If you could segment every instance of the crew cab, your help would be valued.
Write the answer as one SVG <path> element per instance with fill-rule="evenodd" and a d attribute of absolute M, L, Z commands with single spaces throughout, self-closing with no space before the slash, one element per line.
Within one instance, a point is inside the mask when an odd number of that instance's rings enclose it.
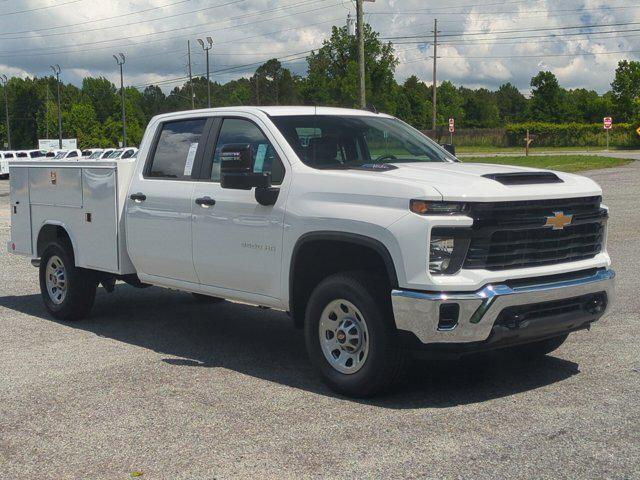
<path fill-rule="evenodd" d="M 558 348 L 571 332 L 587 329 L 605 313 L 614 299 L 614 274 L 606 247 L 607 208 L 602 202 L 602 189 L 591 180 L 577 175 L 511 166 L 462 163 L 427 137 L 395 117 L 365 111 L 314 107 L 238 107 L 163 114 L 150 120 L 136 159 L 80 161 L 17 161 L 10 164 L 12 228 L 8 251 L 30 257 L 39 270 L 42 298 L 49 313 L 60 320 L 78 320 L 90 314 L 98 284 L 111 293 L 117 280 L 139 288 L 151 285 L 181 290 L 214 303 L 224 299 L 287 311 L 296 327 L 303 328 L 310 361 L 332 389 L 350 396 L 371 396 L 392 385 L 407 360 L 415 356 L 455 357 L 500 348 L 521 356 L 545 355 Z"/>

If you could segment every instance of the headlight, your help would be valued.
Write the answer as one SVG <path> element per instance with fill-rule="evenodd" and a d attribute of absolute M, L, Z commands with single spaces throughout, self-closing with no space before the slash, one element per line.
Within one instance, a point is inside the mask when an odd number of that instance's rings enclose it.
<path fill-rule="evenodd" d="M 455 244 L 455 239 L 451 237 L 432 237 L 430 245 L 429 262 L 429 269 L 432 274 L 442 274 L 448 271 L 452 261 Z"/>
<path fill-rule="evenodd" d="M 410 210 L 414 213 L 421 215 L 458 215 L 465 214 L 469 209 L 469 205 L 464 203 L 450 202 L 433 202 L 421 200 L 411 200 L 410 205 Z"/>

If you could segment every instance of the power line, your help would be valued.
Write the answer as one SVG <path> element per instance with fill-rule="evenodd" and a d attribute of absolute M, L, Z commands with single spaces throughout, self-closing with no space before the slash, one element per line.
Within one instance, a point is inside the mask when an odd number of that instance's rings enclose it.
<path fill-rule="evenodd" d="M 140 21 L 131 22 L 117 25 L 114 25 L 94 28 L 83 30 L 75 30 L 62 32 L 58 32 L 40 35 L 37 38 L 65 35 L 72 35 L 84 33 L 91 33 L 103 30 L 111 30 L 128 26 L 136 25 L 140 25 Z M 146 23 L 174 18 L 181 16 L 197 13 L 245 2 L 247 0 L 236 0 L 225 3 L 206 7 L 188 11 L 145 20 Z M 15 40 L 27 38 L 34 38 L 30 35 L 25 36 L 5 37 L 1 40 Z"/>
<path fill-rule="evenodd" d="M 84 1 L 85 0 L 72 0 L 52 5 L 45 6 L 28 9 L 17 11 L 2 13 L 1 16 L 5 17 L 15 15 L 38 11 L 64 6 L 77 3 Z"/>
<path fill-rule="evenodd" d="M 627 22 L 623 23 L 595 24 L 588 25 L 568 26 L 542 28 L 526 29 L 516 29 L 493 31 L 474 31 L 443 34 L 442 37 L 458 37 L 482 35 L 484 36 L 500 34 L 526 32 L 539 32 L 561 30 L 582 29 L 586 29 L 608 27 L 623 26 L 640 25 L 640 22 Z M 384 37 L 380 38 L 387 40 L 402 39 L 425 38 L 427 35 L 404 35 L 406 36 Z M 592 32 L 596 34 L 600 32 Z"/>
<path fill-rule="evenodd" d="M 444 15 L 448 16 L 455 15 L 491 16 L 507 14 L 526 14 L 528 19 L 531 13 L 537 13 L 554 14 L 560 12 L 575 12 L 596 11 L 604 13 L 609 10 L 616 10 L 631 9 L 640 7 L 637 3 L 636 5 L 632 5 L 613 7 L 606 6 L 593 8 L 567 9 L 545 10 L 530 10 L 508 11 L 482 12 L 474 12 L 470 11 L 458 12 L 452 12 L 450 11 L 437 13 L 438 16 Z M 378 16 L 379 15 L 432 15 L 435 13 L 412 10 L 408 11 L 378 12 L 368 12 L 368 15 Z"/>
<path fill-rule="evenodd" d="M 502 40 L 525 39 L 550 38 L 548 33 L 543 35 L 531 35 L 504 37 L 499 37 L 491 39 L 469 40 L 457 40 L 441 42 L 441 44 L 454 46 L 459 45 L 463 46 L 468 45 L 495 44 L 498 40 L 502 46 Z M 555 39 L 560 39 L 564 37 L 581 36 L 586 36 L 623 33 L 640 32 L 640 29 L 629 29 L 625 30 L 617 30 L 598 32 L 583 32 L 561 33 L 551 35 Z M 394 45 L 419 44 L 430 43 L 427 41 L 408 41 L 404 42 L 393 42 Z M 529 43 L 531 42 L 514 42 L 511 44 L 520 44 Z M 624 38 L 622 37 L 614 37 L 617 38 Z"/>
<path fill-rule="evenodd" d="M 63 28 L 77 27 L 77 26 L 106 21 L 118 18 L 126 17 L 155 10 L 169 7 L 193 1 L 194 0 L 180 0 L 175 2 L 153 7 L 108 17 L 96 18 L 81 22 L 75 22 L 71 24 L 53 26 L 32 30 L 28 30 L 8 32 L 0 32 L 0 36 L 27 33 L 35 33 Z"/>
<path fill-rule="evenodd" d="M 83 47 L 103 44 L 125 39 L 130 40 L 135 38 L 146 37 L 153 35 L 159 35 L 171 32 L 184 30 L 184 27 L 178 27 L 161 31 L 123 37 L 116 39 L 103 40 L 92 42 L 77 43 L 72 45 L 59 45 L 51 48 Z M 217 31 L 226 30 L 262 23 L 289 17 L 292 13 L 279 16 L 225 27 L 218 28 Z M 24 56 L 22 55 L 38 49 L 23 49 L 25 50 L 0 51 L 0 57 L 7 57 Z M 300 12 L 294 12 L 295 15 L 310 13 L 334 7 L 335 3 Z M 313 3 L 317 3 L 317 0 L 311 0 L 306 2 L 298 2 L 298 4 L 290 5 L 286 7 L 304 6 Z M 200 24 L 192 25 L 188 28 L 216 25 L 209 22 L 205 22 Z M 136 42 L 136 46 L 143 43 L 151 43 L 151 41 Z M 57 52 L 41 52 L 48 55 L 54 54 Z M 184 35 L 174 38 L 186 38 Z M 252 16 L 263 12 L 255 12 Z M 269 9 L 270 12 L 279 9 Z M 249 15 L 247 15 L 238 18 L 245 18 Z M 230 20 L 226 20 L 218 23 L 223 23 Z M 110 48 L 118 48 L 117 47 L 112 45 Z M 328 0 L 319 0 L 323 2 Z M 66 54 L 71 52 L 62 52 Z"/>

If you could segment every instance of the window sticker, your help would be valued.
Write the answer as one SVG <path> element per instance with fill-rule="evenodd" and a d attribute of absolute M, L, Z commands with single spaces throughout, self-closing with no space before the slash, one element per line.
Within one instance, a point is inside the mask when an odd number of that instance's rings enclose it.
<path fill-rule="evenodd" d="M 254 165 L 254 173 L 263 173 L 265 159 L 267 151 L 268 145 L 266 144 L 260 144 L 257 149 L 256 157 Z"/>
<path fill-rule="evenodd" d="M 189 150 L 187 154 L 187 158 L 184 170 L 184 176 L 189 176 L 191 175 L 199 143 L 191 143 Z"/>

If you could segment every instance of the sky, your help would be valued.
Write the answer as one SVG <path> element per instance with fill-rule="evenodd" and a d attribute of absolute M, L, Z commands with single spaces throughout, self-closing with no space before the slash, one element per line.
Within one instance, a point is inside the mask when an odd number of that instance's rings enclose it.
<path fill-rule="evenodd" d="M 271 58 L 278 58 L 295 73 L 304 74 L 306 69 L 304 57 L 330 35 L 331 25 L 345 25 L 348 13 L 355 15 L 354 2 L 338 0 L 0 0 L 0 72 L 10 76 L 42 76 L 51 74 L 50 65 L 60 64 L 64 81 L 79 84 L 85 76 L 104 76 L 119 84 L 119 71 L 112 54 L 123 52 L 127 59 L 125 66 L 125 84 L 141 88 L 152 83 L 159 83 L 166 91 L 184 82 L 187 71 L 187 40 L 191 41 L 193 74 L 205 73 L 205 56 L 196 39 L 211 36 L 214 42 L 211 59 L 213 80 L 224 82 L 252 74 L 257 65 Z M 394 43 L 400 63 L 395 74 L 399 82 L 414 74 L 427 83 L 432 81 L 433 32 L 435 18 L 439 21 L 438 79 L 470 87 L 495 89 L 509 81 L 526 93 L 532 76 L 541 70 L 552 70 L 565 88 L 587 88 L 603 93 L 609 89 L 618 60 L 640 58 L 640 0 L 527 0 L 455 0 L 447 2 L 432 0 L 377 0 L 365 3 L 366 19 L 383 38 Z"/>

